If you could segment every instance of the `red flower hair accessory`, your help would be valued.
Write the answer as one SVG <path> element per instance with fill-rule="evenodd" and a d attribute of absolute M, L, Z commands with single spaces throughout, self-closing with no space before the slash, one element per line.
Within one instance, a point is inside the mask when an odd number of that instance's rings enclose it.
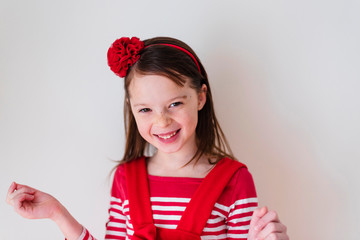
<path fill-rule="evenodd" d="M 110 47 L 107 54 L 108 62 L 109 67 L 114 73 L 120 77 L 125 77 L 127 73 L 129 67 L 131 67 L 140 57 L 139 53 L 144 47 L 144 43 L 136 37 L 132 37 L 131 39 L 127 37 L 123 37 L 116 40 Z"/>

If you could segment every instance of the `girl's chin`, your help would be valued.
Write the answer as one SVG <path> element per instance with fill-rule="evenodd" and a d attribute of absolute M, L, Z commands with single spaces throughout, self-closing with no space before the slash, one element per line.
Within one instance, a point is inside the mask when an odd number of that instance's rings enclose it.
<path fill-rule="evenodd" d="M 164 147 L 164 144 L 159 144 L 155 145 L 155 146 L 158 152 L 160 152 L 166 154 L 170 154 L 175 153 L 180 151 L 182 149 L 177 145 L 173 144 L 170 146 L 171 145 L 166 146 L 166 144 Z"/>

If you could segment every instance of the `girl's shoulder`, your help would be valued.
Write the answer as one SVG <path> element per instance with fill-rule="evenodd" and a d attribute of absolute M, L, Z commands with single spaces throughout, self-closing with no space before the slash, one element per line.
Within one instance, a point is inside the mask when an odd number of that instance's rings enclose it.
<path fill-rule="evenodd" d="M 113 179 L 112 190 L 111 195 L 112 193 L 112 197 L 123 199 L 127 199 L 127 187 L 126 183 L 125 164 L 128 162 L 123 162 L 125 163 L 120 163 L 116 168 Z M 130 162 L 140 161 L 143 157 L 129 161 Z"/>
<path fill-rule="evenodd" d="M 252 175 L 246 167 L 243 167 L 238 170 L 235 173 L 231 179 L 228 184 L 228 187 L 235 190 L 240 190 L 248 193 L 247 194 L 251 193 L 249 192 L 253 192 L 254 195 L 255 193 L 255 187 Z"/>
<path fill-rule="evenodd" d="M 113 179 L 111 194 L 112 196 L 113 197 L 124 200 L 125 198 L 126 200 L 127 191 L 126 187 L 125 168 L 123 163 L 122 163 L 117 166 L 117 167 L 114 174 Z"/>
<path fill-rule="evenodd" d="M 257 201 L 257 196 L 254 182 L 251 174 L 245 164 L 242 163 L 235 160 L 233 160 L 233 164 L 236 165 L 240 164 L 244 167 L 239 168 L 234 174 L 228 183 L 224 191 L 220 197 L 219 202 L 221 202 L 228 206 L 240 200 L 244 200 L 249 199 L 249 201 Z"/>
<path fill-rule="evenodd" d="M 114 176 L 114 180 L 118 178 L 123 179 L 121 178 L 125 178 L 125 164 L 130 163 L 130 162 L 133 163 L 137 161 L 140 161 L 145 159 L 145 157 L 141 157 L 125 162 L 120 162 L 116 168 Z"/>
<path fill-rule="evenodd" d="M 119 163 L 117 167 L 116 168 L 114 176 L 114 178 L 117 177 L 121 176 L 125 176 L 125 163 Z"/>

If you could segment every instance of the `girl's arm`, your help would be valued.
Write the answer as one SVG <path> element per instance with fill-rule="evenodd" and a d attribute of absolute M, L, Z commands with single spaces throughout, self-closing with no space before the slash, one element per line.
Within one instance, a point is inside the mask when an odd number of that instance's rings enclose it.
<path fill-rule="evenodd" d="M 16 212 L 24 218 L 33 219 L 42 219 L 47 218 L 53 220 L 58 226 L 66 238 L 68 240 L 95 240 L 95 238 L 78 222 L 57 199 L 50 195 L 33 188 L 13 182 L 10 187 L 7 194 L 7 203 L 13 206 Z M 119 197 L 119 178 L 124 177 L 125 176 L 119 176 L 119 171 L 117 171 L 113 186 L 112 195 L 109 212 L 109 220 L 106 225 L 106 234 L 105 239 L 126 239 L 126 217 L 123 211 L 122 201 Z"/>
<path fill-rule="evenodd" d="M 281 223 L 276 212 L 274 211 L 268 211 L 267 207 L 263 207 L 255 210 L 253 214 L 251 222 L 248 236 L 248 240 L 265 240 L 269 239 L 274 240 L 289 240 L 289 236 L 286 234 L 287 229 L 285 225 Z"/>
<path fill-rule="evenodd" d="M 39 219 L 48 218 L 54 221 L 58 226 L 68 240 L 77 240 L 80 236 L 83 230 L 83 227 L 76 220 L 59 201 L 52 196 L 48 194 L 27 186 L 19 184 L 13 182 L 10 187 L 7 194 L 7 203 L 13 206 L 16 212 L 20 215 L 25 218 L 32 219 Z"/>

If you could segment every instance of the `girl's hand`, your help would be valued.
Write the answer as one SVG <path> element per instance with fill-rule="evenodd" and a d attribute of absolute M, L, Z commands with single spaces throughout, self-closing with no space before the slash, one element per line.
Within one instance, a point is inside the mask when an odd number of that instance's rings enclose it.
<path fill-rule="evenodd" d="M 255 210 L 253 214 L 252 219 L 250 223 L 250 227 L 248 236 L 248 240 L 289 240 L 289 237 L 286 232 L 287 230 L 286 226 L 281 223 L 276 212 L 274 211 L 268 211 L 267 207 L 263 207 Z"/>
<path fill-rule="evenodd" d="M 49 218 L 52 219 L 55 217 L 56 213 L 60 211 L 62 206 L 58 200 L 48 194 L 24 185 L 16 184 L 18 183 L 13 182 L 10 187 L 7 194 L 7 203 L 13 206 L 16 212 L 24 218 L 33 219 Z"/>
<path fill-rule="evenodd" d="M 71 240 L 78 239 L 83 231 L 82 225 L 77 222 L 60 202 L 52 196 L 48 194 L 27 186 L 23 185 L 17 184 L 13 182 L 10 187 L 7 194 L 7 202 L 14 207 L 15 211 L 23 217 L 30 219 L 35 219 L 48 218 L 54 221 L 58 226 L 63 233 L 66 239 Z"/>

